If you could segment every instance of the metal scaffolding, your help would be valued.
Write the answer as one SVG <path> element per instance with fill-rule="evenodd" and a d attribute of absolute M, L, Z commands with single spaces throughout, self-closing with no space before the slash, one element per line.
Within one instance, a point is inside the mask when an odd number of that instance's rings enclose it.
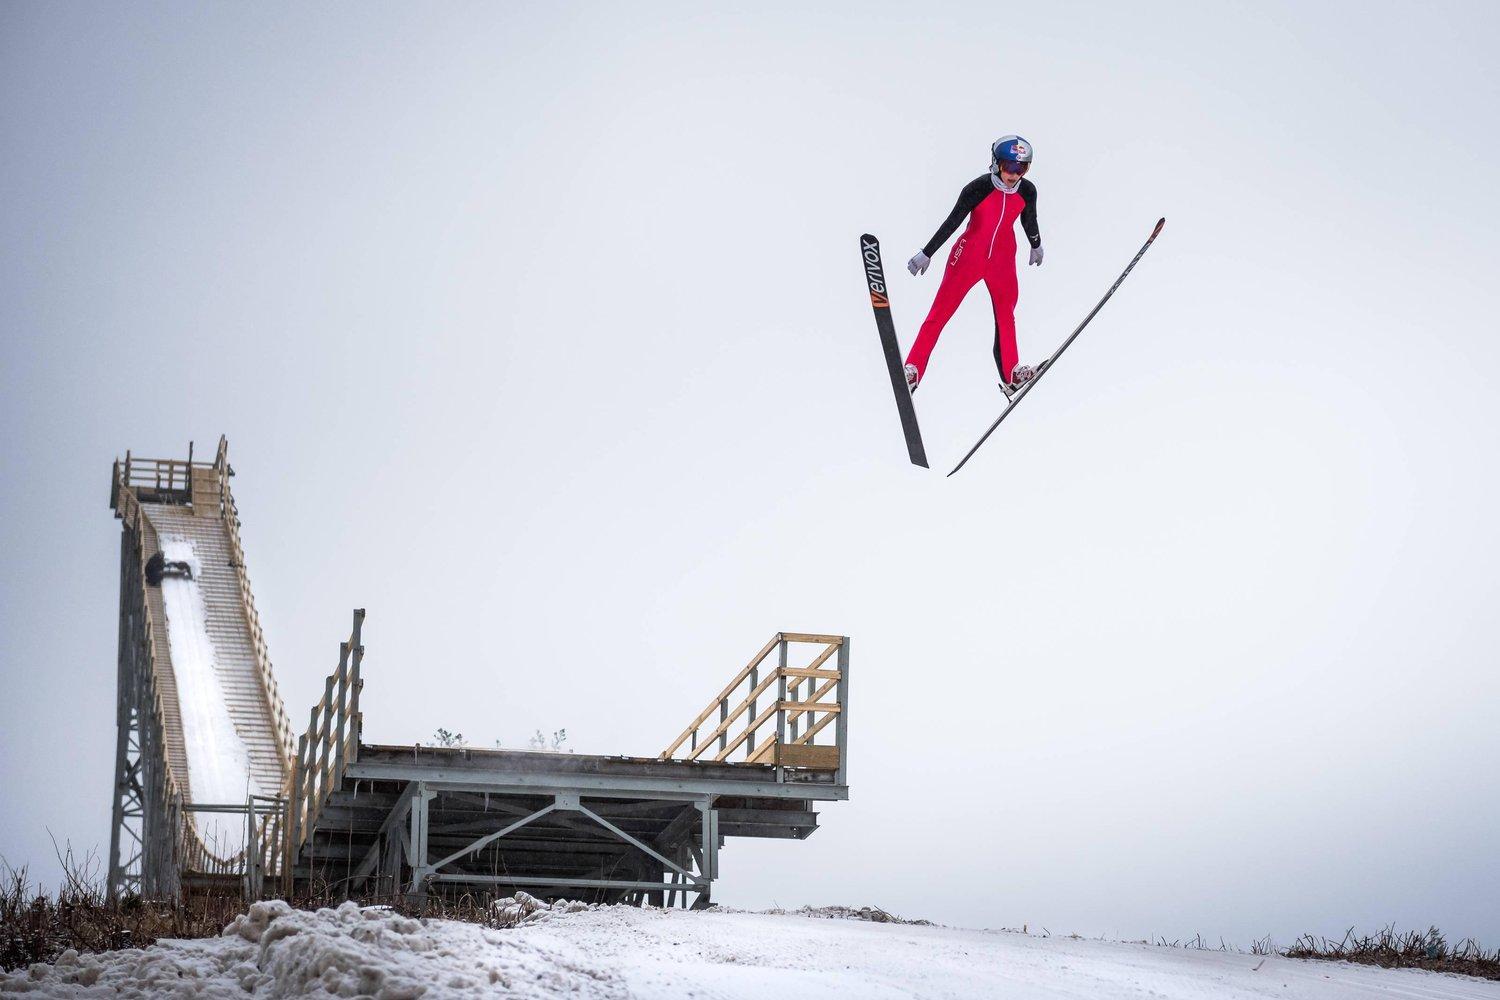
<path fill-rule="evenodd" d="M 287 871 L 301 884 L 326 894 L 422 897 L 433 892 L 524 889 L 542 897 L 703 907 L 709 904 L 724 840 L 731 836 L 803 839 L 818 828 L 814 802 L 847 799 L 847 637 L 779 633 L 668 751 L 653 759 L 549 752 L 364 744 L 358 701 L 363 682 L 362 611 L 355 611 L 353 629 L 298 747 Z M 743 708 L 731 709 L 726 700 L 777 649 L 777 665 L 752 684 Z M 787 650 L 803 642 L 823 649 L 810 665 L 789 664 Z M 716 707 L 723 707 L 717 729 L 701 743 L 692 735 Z M 687 740 L 696 748 L 724 747 L 706 760 L 694 750 L 683 760 L 670 755 Z M 780 697 L 758 714 L 748 706 L 774 684 Z M 840 720 L 826 745 L 813 742 L 826 726 L 814 717 Z M 755 728 L 778 727 L 756 747 Z M 744 760 L 728 759 L 745 745 Z M 799 733 L 797 717 L 809 720 Z"/>

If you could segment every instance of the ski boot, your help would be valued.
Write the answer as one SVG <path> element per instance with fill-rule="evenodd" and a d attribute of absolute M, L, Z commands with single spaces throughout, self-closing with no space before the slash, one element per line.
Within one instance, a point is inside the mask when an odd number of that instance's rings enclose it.
<path fill-rule="evenodd" d="M 904 372 L 907 385 L 910 393 L 914 394 L 917 388 L 920 377 L 917 367 L 913 364 L 906 364 L 904 368 Z"/>
<path fill-rule="evenodd" d="M 1045 371 L 1050 364 L 1050 358 L 1042 362 L 1034 369 L 1028 365 L 1018 365 L 1013 369 L 1011 382 L 1001 382 L 1000 387 L 1008 400 L 1013 399 L 1023 386 L 1038 377 Z"/>

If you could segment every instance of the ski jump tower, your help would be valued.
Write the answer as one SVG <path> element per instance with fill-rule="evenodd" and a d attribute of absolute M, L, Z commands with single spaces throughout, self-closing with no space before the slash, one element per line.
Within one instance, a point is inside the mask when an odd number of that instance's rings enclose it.
<path fill-rule="evenodd" d="M 118 657 L 117 744 L 108 884 L 111 895 L 175 896 L 196 890 L 244 888 L 256 895 L 267 870 L 275 874 L 291 768 L 292 731 L 272 674 L 246 570 L 225 439 L 221 438 L 212 462 L 195 461 L 191 444 L 186 460 L 126 457 L 113 463 L 110 503 L 122 523 Z"/>
<path fill-rule="evenodd" d="M 122 523 L 118 680 L 118 729 L 109 892 L 159 898 L 203 891 L 377 897 L 527 891 L 544 898 L 702 907 L 708 904 L 726 837 L 805 839 L 819 827 L 814 803 L 847 799 L 848 636 L 778 631 L 663 751 L 649 757 L 375 744 L 363 740 L 364 611 L 358 609 L 334 670 L 296 743 L 273 678 L 247 575 L 225 441 L 221 438 L 213 461 L 149 460 L 130 456 L 113 464 L 110 505 Z"/>

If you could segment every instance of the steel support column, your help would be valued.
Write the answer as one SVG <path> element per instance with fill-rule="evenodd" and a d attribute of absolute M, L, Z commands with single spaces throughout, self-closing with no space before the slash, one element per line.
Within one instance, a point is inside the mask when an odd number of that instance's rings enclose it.
<path fill-rule="evenodd" d="M 434 869 L 428 863 L 429 804 L 437 795 L 422 782 L 418 782 L 411 804 L 409 850 L 408 862 L 413 872 L 409 891 L 418 897 L 425 896 L 427 881 Z"/>

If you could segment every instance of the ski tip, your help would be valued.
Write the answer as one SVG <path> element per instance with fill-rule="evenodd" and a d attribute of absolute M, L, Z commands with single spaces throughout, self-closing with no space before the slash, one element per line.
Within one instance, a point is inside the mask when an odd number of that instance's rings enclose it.
<path fill-rule="evenodd" d="M 861 236 L 861 241 L 862 245 L 867 244 L 874 244 L 878 245 L 878 239 L 870 234 L 866 233 Z"/>
<path fill-rule="evenodd" d="M 1166 221 L 1163 216 L 1156 224 L 1151 235 L 1151 239 L 1155 239 L 1163 229 Z"/>

